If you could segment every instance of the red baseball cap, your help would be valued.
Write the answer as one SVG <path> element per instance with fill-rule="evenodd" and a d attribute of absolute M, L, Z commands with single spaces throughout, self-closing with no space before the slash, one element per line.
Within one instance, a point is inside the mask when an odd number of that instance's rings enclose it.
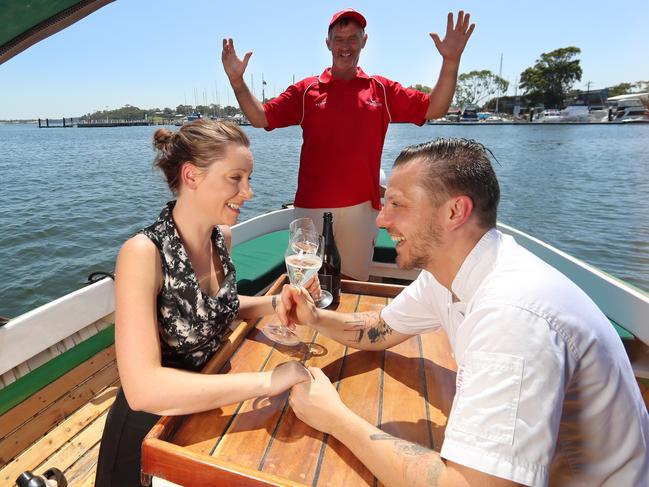
<path fill-rule="evenodd" d="M 351 8 L 347 8 L 334 14 L 330 22 L 329 27 L 330 28 L 338 21 L 344 18 L 349 18 L 353 20 L 359 24 L 362 28 L 366 28 L 367 22 L 364 16 L 358 12 Z"/>

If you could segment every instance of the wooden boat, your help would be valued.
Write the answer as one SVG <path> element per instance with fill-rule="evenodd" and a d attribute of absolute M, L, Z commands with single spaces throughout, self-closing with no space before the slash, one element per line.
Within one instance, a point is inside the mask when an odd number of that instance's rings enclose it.
<path fill-rule="evenodd" d="M 104 279 L 0 325 L 0 485 L 11 485 L 23 470 L 40 472 L 53 465 L 63 470 L 72 485 L 93 485 L 98 448 L 106 415 L 119 386 L 113 342 L 114 289 L 112 280 Z M 310 483 L 340 485 L 342 478 L 351 485 L 373 483 L 371 475 L 340 445 L 292 419 L 283 396 L 264 406 L 255 401 L 189 417 L 164 419 L 154 429 L 144 445 L 144 473 L 163 485 L 163 478 L 189 485 L 198 478 L 217 478 L 221 485 L 292 485 Z M 237 355 L 251 353 L 268 366 L 292 354 L 321 366 L 341 363 L 340 388 L 346 399 L 371 415 L 388 431 L 437 449 L 441 445 L 445 420 L 454 392 L 454 364 L 443 334 L 434 334 L 406 342 L 395 349 L 383 353 L 358 355 L 316 336 L 306 337 L 329 352 L 318 357 L 312 346 L 291 352 L 270 345 L 255 330 L 266 321 L 239 324 L 228 339 L 230 343 L 208 366 L 206 372 L 240 370 Z M 649 400 L 649 323 L 649 295 L 504 224 L 499 229 L 514 236 L 518 242 L 568 276 L 592 296 L 617 329 L 626 346 L 647 404 Z M 293 209 L 270 212 L 233 228 L 233 253 L 242 294 L 276 292 L 278 279 L 284 271 L 283 253 Z M 36 9 L 26 15 L 24 1 L 6 0 L 0 10 L 0 64 L 28 47 L 106 4 L 112 0 L 60 1 L 44 15 Z M 385 304 L 400 289 L 391 283 L 408 283 L 417 273 L 400 271 L 394 263 L 395 251 L 388 235 L 380 233 L 371 273 L 376 284 L 345 282 L 341 310 Z M 391 399 L 395 394 L 377 392 L 377 384 L 408 400 L 409 408 L 398 407 Z M 353 402 L 366 395 L 378 401 Z M 245 449 L 239 438 L 245 438 Z"/>
<path fill-rule="evenodd" d="M 119 385 L 113 346 L 113 281 L 104 279 L 16 318 L 0 328 L 0 405 L 0 483 L 10 483 L 24 470 L 42 471 L 48 466 L 59 466 L 77 485 L 92 485 L 99 442 L 105 417 Z M 641 387 L 649 403 L 649 324 L 649 296 L 644 293 L 532 237 L 505 225 L 499 225 L 501 231 L 513 235 L 519 243 L 564 273 L 590 294 L 618 330 L 627 347 Z M 265 293 L 284 271 L 283 254 L 287 239 L 287 227 L 295 215 L 292 208 L 269 212 L 233 227 L 233 255 L 242 294 Z M 384 303 L 397 292 L 395 286 L 381 287 L 379 281 L 406 284 L 416 276 L 416 271 L 400 271 L 394 263 L 395 253 L 392 242 L 385 232 L 380 232 L 371 271 L 373 283 L 360 290 L 348 282 L 345 287 L 352 295 L 352 302 Z M 454 365 L 442 336 L 438 335 L 437 342 L 429 343 L 424 339 L 423 354 L 416 360 L 425 360 L 443 379 L 427 382 L 428 397 L 453 398 L 454 383 L 447 374 L 453 372 Z M 264 322 L 241 324 L 229 339 L 234 340 L 228 351 L 242 350 L 238 345 L 248 343 L 264 349 L 270 365 L 288 353 L 264 341 L 254 327 L 263 326 Z M 169 419 L 159 430 L 152 445 L 179 446 L 165 440 L 169 434 L 179 424 L 195 419 Z M 429 399 L 425 407 L 439 415 L 439 422 L 430 425 L 430 437 L 439 436 L 447 410 Z M 224 362 L 237 371 L 230 356 L 221 355 L 209 367 L 209 371 L 218 371 Z M 155 465 L 160 461 L 146 453 L 147 474 L 162 475 Z M 205 417 L 235 418 L 223 412 L 247 406 L 235 405 L 220 412 L 204 413 Z M 229 471 L 244 467 L 227 462 L 218 467 Z M 196 444 L 182 436 L 188 432 L 180 428 L 180 443 Z M 392 350 L 376 357 L 391 356 L 402 352 Z M 366 478 L 357 464 L 355 475 Z M 341 455 L 342 446 L 337 446 L 333 455 Z M 384 372 L 364 371 L 371 377 Z M 348 306 L 350 297 L 346 297 L 341 306 Z M 408 363 L 414 363 L 408 347 Z M 276 428 L 285 428 L 282 423 L 276 423 Z M 272 477 L 280 486 L 283 480 Z M 266 432 L 275 430 L 264 426 Z"/>

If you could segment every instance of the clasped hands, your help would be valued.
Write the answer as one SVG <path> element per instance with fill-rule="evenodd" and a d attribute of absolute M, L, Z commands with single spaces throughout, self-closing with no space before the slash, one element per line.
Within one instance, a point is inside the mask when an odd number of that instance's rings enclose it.
<path fill-rule="evenodd" d="M 287 390 L 290 386 L 289 403 L 298 418 L 313 428 L 326 433 L 331 433 L 335 424 L 343 418 L 348 410 L 341 400 L 334 386 L 322 370 L 316 367 L 306 367 L 300 362 L 294 360 L 281 364 L 269 373 L 270 381 L 269 395 L 273 396 Z"/>
<path fill-rule="evenodd" d="M 291 388 L 289 403 L 298 418 L 313 428 L 326 433 L 330 433 L 336 423 L 349 411 L 340 398 L 334 386 L 322 370 L 316 367 L 305 367 L 300 364 L 308 374 L 308 377 L 294 384 Z M 313 297 L 314 293 L 312 287 L 319 284 L 316 277 L 316 284 L 310 281 L 306 288 L 289 285 L 284 285 L 276 310 L 278 316 L 283 324 L 294 329 L 296 323 L 304 325 L 314 325 L 319 320 L 319 310 L 315 305 Z"/>

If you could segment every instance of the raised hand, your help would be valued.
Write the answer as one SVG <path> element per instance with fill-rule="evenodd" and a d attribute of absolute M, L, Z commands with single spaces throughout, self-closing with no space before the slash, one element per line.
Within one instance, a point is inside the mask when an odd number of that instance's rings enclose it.
<path fill-rule="evenodd" d="M 253 52 L 247 52 L 242 60 L 238 57 L 235 48 L 233 39 L 224 39 L 223 40 L 222 61 L 225 71 L 231 83 L 235 82 L 242 79 L 248 64 L 248 62 Z"/>
<path fill-rule="evenodd" d="M 457 23 L 454 25 L 452 12 L 448 12 L 447 23 L 447 28 L 445 36 L 442 41 L 438 34 L 434 32 L 430 34 L 439 52 L 446 61 L 459 62 L 463 51 L 475 27 L 475 23 L 469 25 L 470 13 L 465 14 L 461 9 L 458 13 Z"/>

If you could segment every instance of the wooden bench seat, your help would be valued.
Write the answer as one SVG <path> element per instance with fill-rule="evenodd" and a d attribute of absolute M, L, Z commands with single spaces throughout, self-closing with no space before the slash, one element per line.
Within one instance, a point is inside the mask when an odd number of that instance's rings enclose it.
<path fill-rule="evenodd" d="M 107 413 L 115 398 L 119 385 L 114 346 L 110 346 L 89 359 L 0 416 L 0 485 L 12 485 L 19 474 L 26 470 L 41 473 L 53 465 L 63 471 L 71 485 L 93 485 L 100 442 Z"/>

